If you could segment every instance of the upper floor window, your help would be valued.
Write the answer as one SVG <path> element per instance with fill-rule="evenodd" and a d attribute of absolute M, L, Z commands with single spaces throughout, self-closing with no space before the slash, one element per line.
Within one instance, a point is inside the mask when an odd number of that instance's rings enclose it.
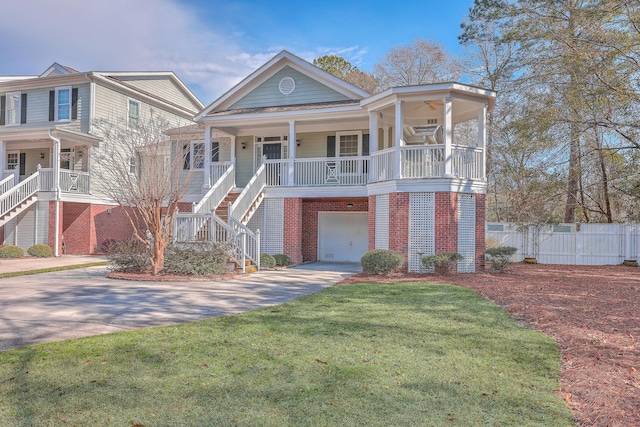
<path fill-rule="evenodd" d="M 183 160 L 184 158 L 183 168 L 184 170 L 193 169 L 200 169 L 204 168 L 205 154 L 205 144 L 202 142 L 191 142 L 191 144 L 183 144 Z"/>
<path fill-rule="evenodd" d="M 10 92 L 5 95 L 0 96 L 0 125 L 15 126 L 26 123 L 27 103 L 27 94 L 19 92 Z"/>
<path fill-rule="evenodd" d="M 66 121 L 70 120 L 71 116 L 71 87 L 64 87 L 60 88 L 56 88 L 55 117 L 55 121 Z"/>
<path fill-rule="evenodd" d="M 54 90 L 50 91 L 49 106 L 49 121 L 63 122 L 77 119 L 78 105 L 78 89 L 68 86 L 64 87 L 58 87 Z"/>
<path fill-rule="evenodd" d="M 361 155 L 362 137 L 362 132 L 352 132 L 348 133 L 336 133 L 337 145 L 337 155 L 340 157 L 344 157 L 357 156 Z"/>
<path fill-rule="evenodd" d="M 7 93 L 6 98 L 6 125 L 9 126 L 19 125 L 21 121 L 21 92 L 13 92 L 11 93 Z"/>
<path fill-rule="evenodd" d="M 128 103 L 128 126 L 134 128 L 138 127 L 139 122 L 140 108 L 140 103 L 137 101 L 129 98 Z"/>

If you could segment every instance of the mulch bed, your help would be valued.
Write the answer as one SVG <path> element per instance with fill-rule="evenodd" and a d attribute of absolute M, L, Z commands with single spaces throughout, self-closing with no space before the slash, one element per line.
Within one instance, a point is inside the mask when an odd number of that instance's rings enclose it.
<path fill-rule="evenodd" d="M 341 284 L 368 281 L 424 281 L 453 284 L 469 288 L 500 305 L 517 319 L 554 338 L 558 343 L 562 352 L 561 388 L 558 392 L 570 407 L 580 426 L 640 426 L 640 301 L 640 269 L 636 267 L 606 266 L 532 265 L 514 264 L 503 274 L 488 271 L 474 274 L 424 275 L 413 274 L 382 276 L 373 276 L 362 273 L 345 279 Z"/>

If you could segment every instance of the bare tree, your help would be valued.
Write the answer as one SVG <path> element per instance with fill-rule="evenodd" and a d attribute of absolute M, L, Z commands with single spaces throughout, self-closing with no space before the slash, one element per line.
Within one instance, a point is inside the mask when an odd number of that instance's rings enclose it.
<path fill-rule="evenodd" d="M 391 47 L 378 63 L 374 65 L 374 75 L 379 85 L 379 91 L 390 87 L 416 85 L 437 82 L 459 80 L 461 73 L 461 65 L 439 44 L 430 40 L 418 39 L 408 45 Z"/>
<path fill-rule="evenodd" d="M 178 202 L 186 195 L 191 176 L 189 169 L 185 170 L 184 166 L 190 153 L 190 141 L 188 133 L 173 132 L 170 140 L 167 131 L 177 125 L 157 116 L 145 120 L 140 118 L 134 126 L 123 121 L 115 122 L 100 121 L 95 124 L 96 131 L 103 139 L 100 148 L 94 156 L 94 168 L 97 190 L 111 199 L 124 209 L 134 230 L 134 238 L 145 244 L 153 275 L 159 274 L 164 269 L 164 254 L 166 247 L 170 244 Z"/>

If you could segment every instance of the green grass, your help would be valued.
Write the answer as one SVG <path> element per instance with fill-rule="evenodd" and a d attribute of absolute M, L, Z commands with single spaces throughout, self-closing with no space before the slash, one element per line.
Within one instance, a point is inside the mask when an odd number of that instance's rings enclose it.
<path fill-rule="evenodd" d="M 285 304 L 243 314 L 180 325 L 135 331 L 23 348 L 0 353 L 0 425 L 23 426 L 126 426 L 138 423 L 147 426 L 573 426 L 573 418 L 561 399 L 552 393 L 559 385 L 560 354 L 557 345 L 547 336 L 518 326 L 506 312 L 466 289 L 445 285 L 399 283 L 395 284 L 358 284 L 331 288 Z"/>
<path fill-rule="evenodd" d="M 109 265 L 109 261 L 99 261 L 101 262 L 96 262 L 63 266 L 51 267 L 47 268 L 13 272 L 1 273 L 0 278 L 4 278 L 21 276 L 37 274 L 51 272 L 68 270 L 75 269 L 92 267 L 97 266 L 104 266 Z"/>

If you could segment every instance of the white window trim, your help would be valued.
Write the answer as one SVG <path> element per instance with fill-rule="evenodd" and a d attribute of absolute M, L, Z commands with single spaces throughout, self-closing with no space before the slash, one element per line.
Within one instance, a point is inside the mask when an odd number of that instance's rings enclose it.
<path fill-rule="evenodd" d="M 253 149 L 254 167 L 254 172 L 262 165 L 263 161 L 262 156 L 263 148 L 262 148 L 264 144 L 274 144 L 281 143 L 281 160 L 288 159 L 288 135 L 268 135 L 255 136 L 254 139 Z M 273 140 L 265 141 L 268 137 L 270 139 L 278 137 L 281 139 L 277 140 Z"/>
<path fill-rule="evenodd" d="M 54 111 L 55 111 L 54 116 L 55 122 L 70 122 L 72 114 L 72 86 L 64 86 L 62 87 L 57 87 L 55 88 Z M 59 119 L 59 92 L 63 91 L 68 90 L 69 94 L 69 119 Z"/>
<path fill-rule="evenodd" d="M 5 126 L 9 127 L 14 126 L 20 126 L 21 122 L 21 111 L 22 107 L 21 102 L 22 98 L 21 95 L 22 95 L 20 91 L 16 91 L 14 92 L 10 92 L 6 93 L 5 116 Z M 10 101 L 10 97 L 15 97 L 13 96 L 17 96 L 18 102 L 17 115 L 16 113 L 17 122 L 11 123 L 9 119 L 10 117 L 10 107 L 9 109 Z"/>
<path fill-rule="evenodd" d="M 138 114 L 137 119 L 139 125 L 140 119 L 141 105 L 140 101 L 137 100 L 132 98 L 128 98 L 127 103 L 127 126 L 132 127 L 131 125 L 130 118 L 130 110 L 131 104 L 132 102 L 138 105 Z M 137 125 L 133 127 L 135 128 L 139 127 Z"/>
<path fill-rule="evenodd" d="M 204 170 L 204 166 L 207 154 L 205 141 L 201 140 L 196 141 L 191 141 L 189 145 L 189 170 Z M 194 167 L 195 153 L 196 153 L 195 144 L 202 144 L 205 150 L 203 157 L 202 167 Z M 185 145 L 187 144 L 182 144 Z"/>
<path fill-rule="evenodd" d="M 340 137 L 343 136 L 357 135 L 358 139 L 357 146 L 357 157 L 362 156 L 362 145 L 363 135 L 362 131 L 348 131 L 344 132 L 336 132 L 336 157 L 342 157 L 340 154 Z M 354 157 L 352 156 L 343 156 L 346 157 Z"/>

